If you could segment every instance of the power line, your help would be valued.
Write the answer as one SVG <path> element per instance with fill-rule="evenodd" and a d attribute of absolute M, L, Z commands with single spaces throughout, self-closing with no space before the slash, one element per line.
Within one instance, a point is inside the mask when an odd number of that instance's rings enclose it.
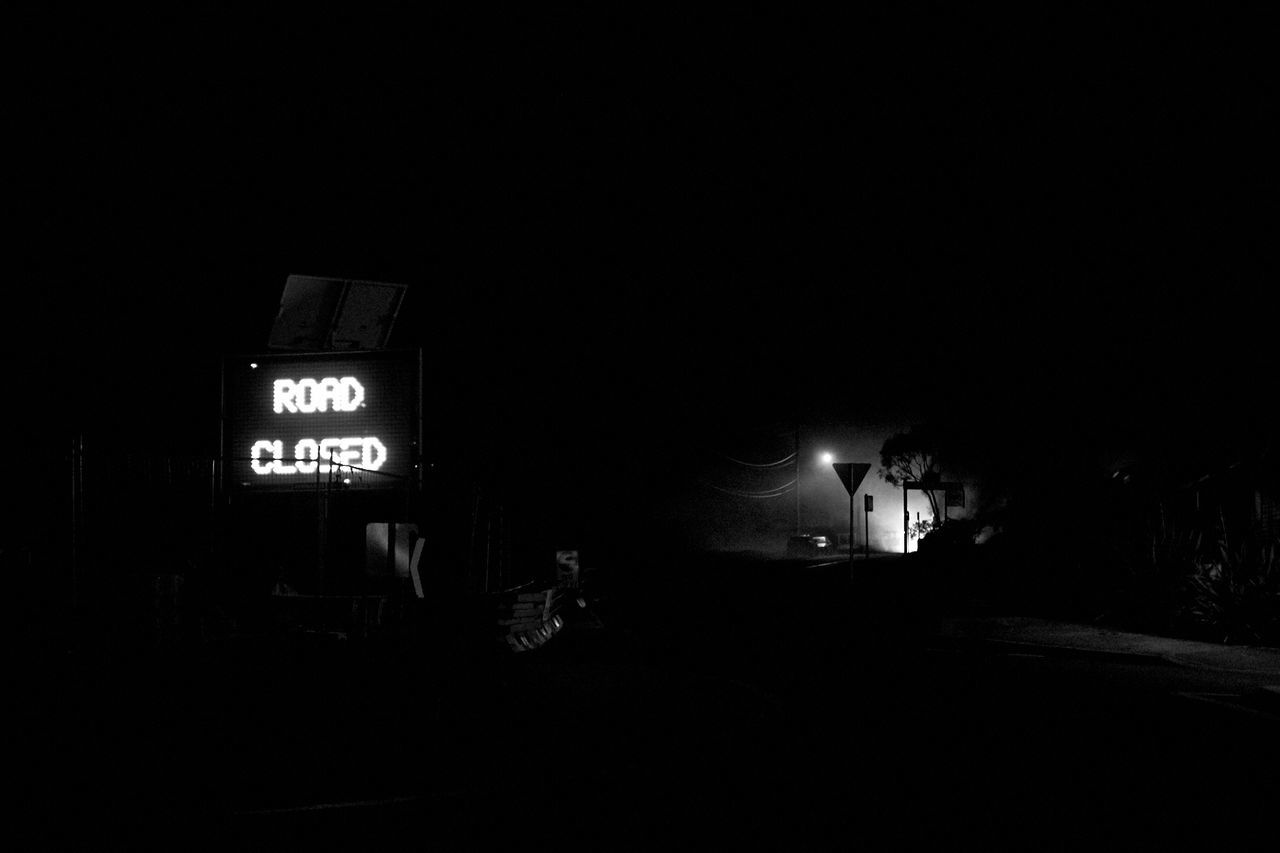
<path fill-rule="evenodd" d="M 782 459 L 768 463 L 753 463 L 747 462 L 730 457 L 724 454 L 720 454 L 724 459 L 746 467 L 757 468 L 769 468 L 776 467 L 790 463 L 796 458 L 796 453 L 794 452 Z"/>
<path fill-rule="evenodd" d="M 757 500 L 777 498 L 790 494 L 793 490 L 789 488 L 774 494 L 761 494 L 745 493 L 721 488 L 712 484 L 705 484 L 712 488 L 726 494 L 741 498 Z"/>
<path fill-rule="evenodd" d="M 761 492 L 752 492 L 721 487 L 704 480 L 699 481 L 705 485 L 720 492 L 739 497 L 754 499 L 766 499 L 780 497 L 791 492 L 795 487 L 795 479 L 777 488 Z"/>

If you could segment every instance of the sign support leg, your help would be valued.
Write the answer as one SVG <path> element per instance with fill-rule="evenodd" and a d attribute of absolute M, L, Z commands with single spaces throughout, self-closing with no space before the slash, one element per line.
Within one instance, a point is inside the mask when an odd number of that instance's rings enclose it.
<path fill-rule="evenodd" d="M 903 495 L 904 525 L 903 537 L 903 554 L 908 554 L 908 536 L 910 519 L 908 505 L 908 490 L 904 484 Z"/>

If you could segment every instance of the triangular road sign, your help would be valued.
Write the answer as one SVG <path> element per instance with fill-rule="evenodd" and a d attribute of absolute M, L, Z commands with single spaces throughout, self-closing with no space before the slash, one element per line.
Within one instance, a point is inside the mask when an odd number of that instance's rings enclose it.
<path fill-rule="evenodd" d="M 870 463 L 833 463 L 833 467 L 848 492 L 852 496 L 871 468 Z"/>

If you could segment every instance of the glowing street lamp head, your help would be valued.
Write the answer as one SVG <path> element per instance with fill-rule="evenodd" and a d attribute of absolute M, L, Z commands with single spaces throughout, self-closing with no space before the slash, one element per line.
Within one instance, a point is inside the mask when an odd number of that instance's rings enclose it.
<path fill-rule="evenodd" d="M 824 465 L 828 465 L 834 463 L 834 455 L 830 452 L 823 452 L 820 456 L 821 461 Z"/>

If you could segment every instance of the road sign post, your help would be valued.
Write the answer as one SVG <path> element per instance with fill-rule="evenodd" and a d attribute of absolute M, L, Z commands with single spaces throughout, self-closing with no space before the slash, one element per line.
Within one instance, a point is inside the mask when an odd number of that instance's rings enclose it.
<path fill-rule="evenodd" d="M 851 490 L 849 494 L 850 507 L 849 518 L 849 562 L 850 570 L 852 570 L 854 547 L 854 494 Z"/>
<path fill-rule="evenodd" d="M 849 495 L 850 499 L 849 534 L 849 556 L 850 570 L 852 567 L 854 520 L 854 496 L 858 487 L 872 466 L 868 463 L 833 463 L 833 467 Z"/>
<path fill-rule="evenodd" d="M 903 553 L 904 555 L 908 553 L 908 545 L 910 522 L 910 515 L 908 505 L 908 493 L 910 486 L 904 484 L 903 495 L 904 528 L 903 533 L 904 540 Z"/>
<path fill-rule="evenodd" d="M 864 494 L 864 560 L 869 559 L 869 513 L 874 510 L 873 500 L 873 496 L 869 494 Z"/>

